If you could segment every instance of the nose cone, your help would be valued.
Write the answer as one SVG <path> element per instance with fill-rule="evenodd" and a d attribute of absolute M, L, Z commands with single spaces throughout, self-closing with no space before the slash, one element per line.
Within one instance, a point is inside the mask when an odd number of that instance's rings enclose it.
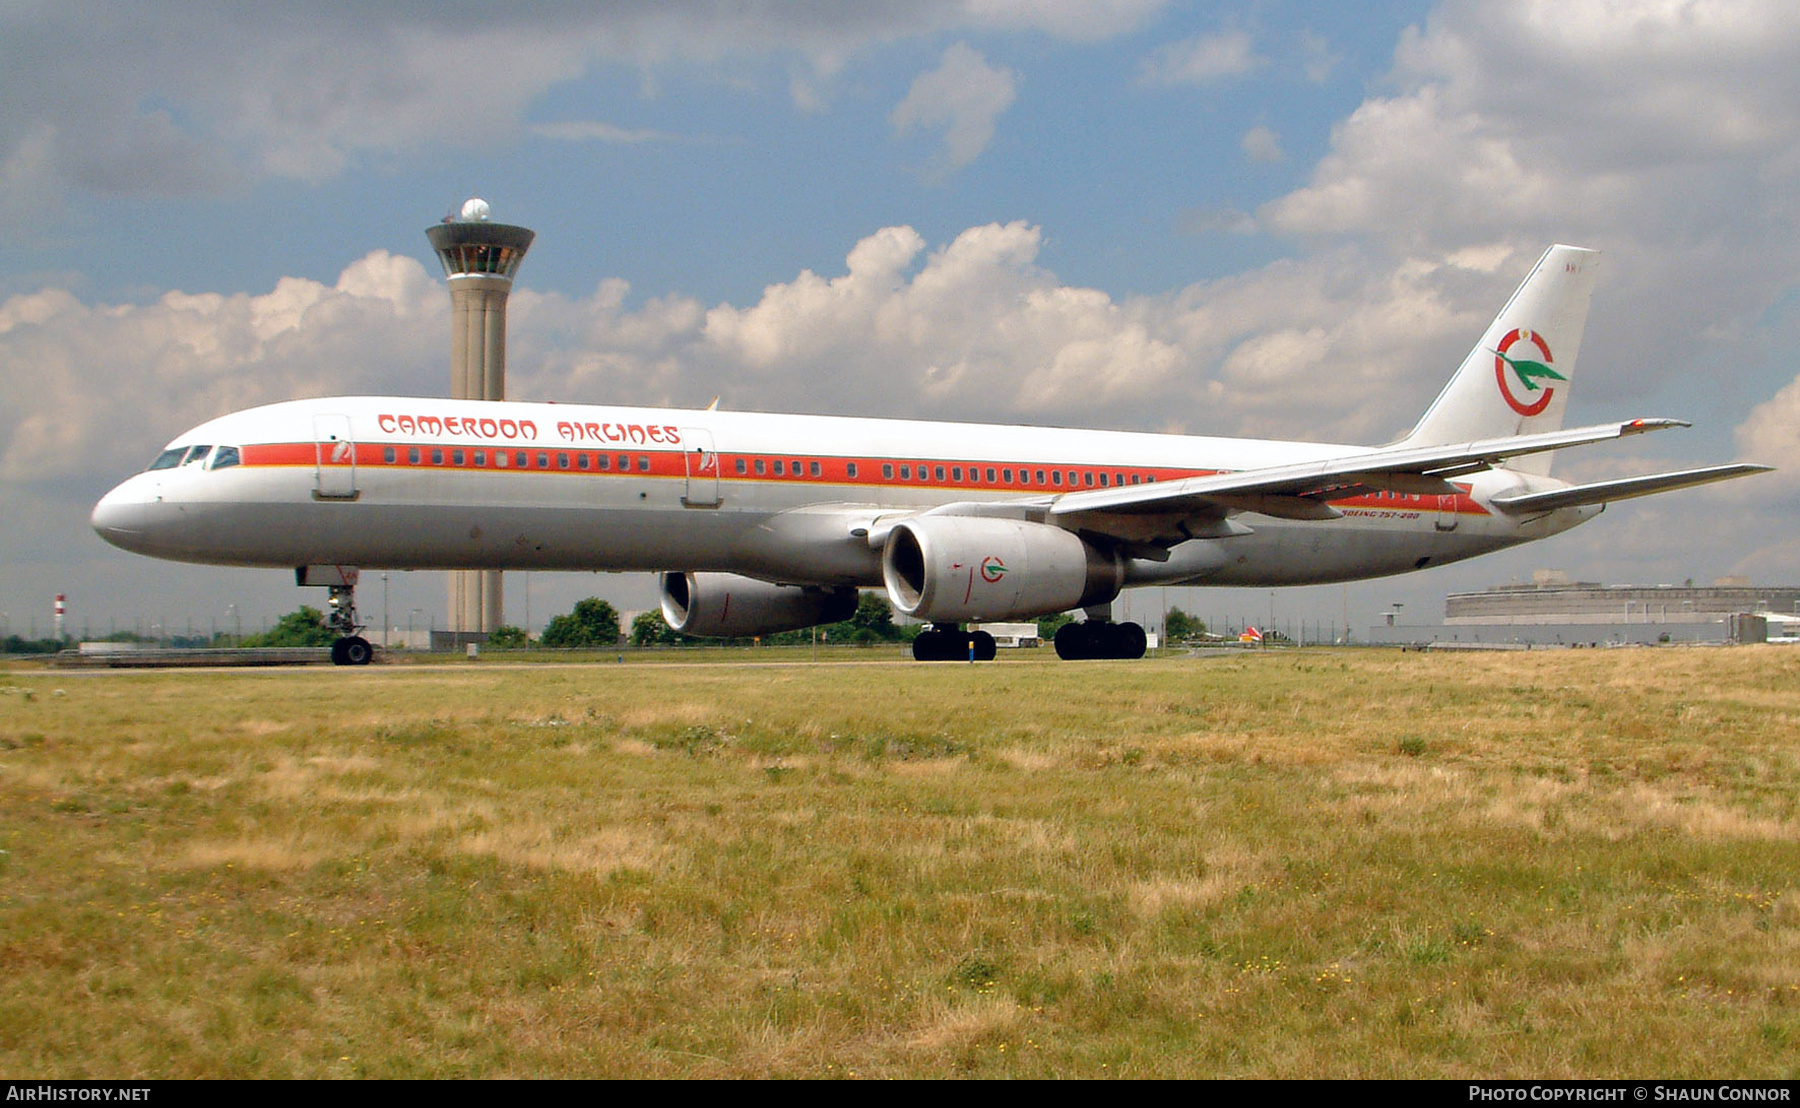
<path fill-rule="evenodd" d="M 142 489 L 134 479 L 118 486 L 103 497 L 93 510 L 91 522 L 96 532 L 109 543 L 127 550 L 139 551 L 144 543 L 148 509 Z"/>

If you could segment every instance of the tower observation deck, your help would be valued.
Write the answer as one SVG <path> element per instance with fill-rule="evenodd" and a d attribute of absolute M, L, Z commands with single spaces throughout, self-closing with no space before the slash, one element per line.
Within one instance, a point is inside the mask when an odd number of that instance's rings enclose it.
<path fill-rule="evenodd" d="M 444 266 L 452 302 L 451 397 L 457 399 L 497 401 L 505 399 L 506 307 L 514 277 L 536 234 L 530 228 L 491 222 L 489 204 L 477 198 L 466 201 L 458 214 L 426 230 L 427 238 Z M 458 571 L 450 573 L 449 622 L 453 634 L 489 633 L 503 622 L 502 574 L 497 571 Z"/>

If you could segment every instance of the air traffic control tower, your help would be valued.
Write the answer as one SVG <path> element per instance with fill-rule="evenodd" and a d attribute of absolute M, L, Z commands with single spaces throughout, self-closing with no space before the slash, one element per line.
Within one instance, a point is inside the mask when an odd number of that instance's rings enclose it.
<path fill-rule="evenodd" d="M 489 205 L 479 198 L 469 199 L 456 214 L 425 232 L 445 269 L 452 302 L 451 398 L 496 401 L 505 399 L 506 305 L 515 274 L 536 234 L 524 227 L 491 222 Z M 503 622 L 502 574 L 498 571 L 453 571 L 449 577 L 449 630 L 458 637 L 488 634 Z"/>

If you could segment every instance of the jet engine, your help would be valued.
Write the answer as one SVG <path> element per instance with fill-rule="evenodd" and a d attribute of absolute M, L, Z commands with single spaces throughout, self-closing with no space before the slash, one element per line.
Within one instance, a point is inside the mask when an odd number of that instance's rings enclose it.
<path fill-rule="evenodd" d="M 897 524 L 886 541 L 881 562 L 890 602 L 902 614 L 935 623 L 1015 620 L 1110 602 L 1123 586 L 1124 565 L 1118 554 L 1100 550 L 1071 532 L 1051 525 L 1001 518 L 923 515 Z"/>
<path fill-rule="evenodd" d="M 677 632 L 704 637 L 738 637 L 759 636 L 845 620 L 856 612 L 859 591 L 850 587 L 830 588 L 773 584 L 732 574 L 718 573 L 665 573 L 660 576 L 661 609 L 666 622 Z"/>

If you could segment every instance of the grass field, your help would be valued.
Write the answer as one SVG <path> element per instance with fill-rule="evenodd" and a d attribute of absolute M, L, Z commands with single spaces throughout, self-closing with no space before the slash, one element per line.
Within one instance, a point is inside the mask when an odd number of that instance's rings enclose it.
<path fill-rule="evenodd" d="M 1329 650 L 1060 665 L 1040 650 L 992 664 L 453 666 L 221 673 L 0 672 L 0 1077 L 370 1076 L 1800 1076 L 1800 650 L 1756 647 L 1445 655 Z"/>

